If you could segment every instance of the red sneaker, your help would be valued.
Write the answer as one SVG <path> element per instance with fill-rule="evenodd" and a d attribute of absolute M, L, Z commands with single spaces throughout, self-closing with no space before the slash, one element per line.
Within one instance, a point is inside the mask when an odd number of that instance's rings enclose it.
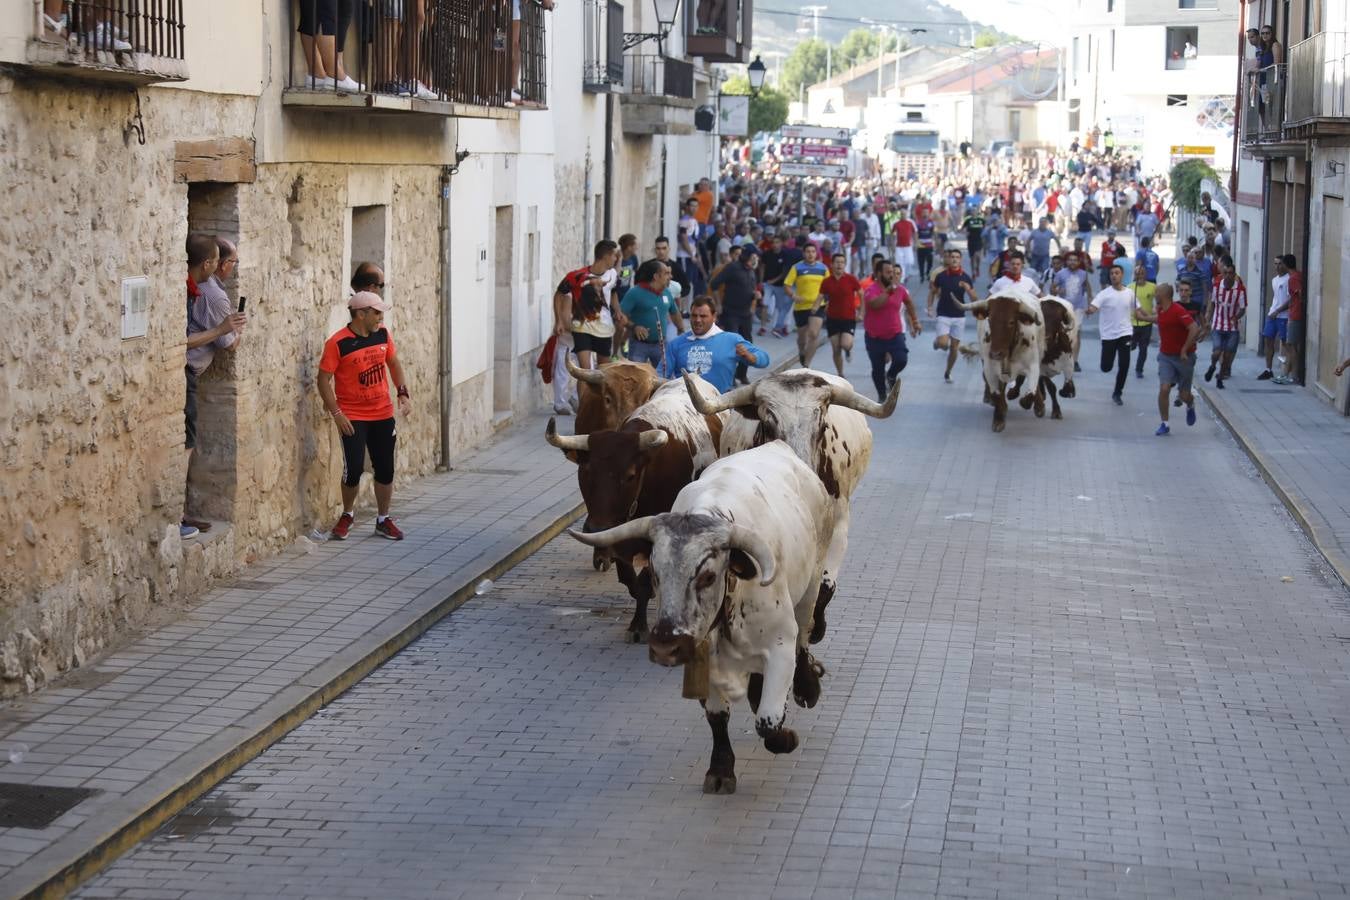
<path fill-rule="evenodd" d="M 349 530 L 354 520 L 352 515 L 344 512 L 330 531 L 329 540 L 346 540 L 348 536 Z"/>
<path fill-rule="evenodd" d="M 404 535 L 396 525 L 391 517 L 387 517 L 381 522 L 377 522 L 375 528 L 376 534 L 391 540 L 399 541 L 403 539 Z"/>

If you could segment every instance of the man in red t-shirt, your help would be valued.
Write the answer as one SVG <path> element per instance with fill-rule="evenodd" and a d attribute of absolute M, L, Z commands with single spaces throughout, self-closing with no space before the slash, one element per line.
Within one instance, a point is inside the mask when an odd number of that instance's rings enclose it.
<path fill-rule="evenodd" d="M 1305 319 L 1304 312 L 1305 300 L 1302 274 L 1296 270 L 1297 258 L 1292 254 L 1287 254 L 1282 257 L 1282 261 L 1288 273 L 1288 303 L 1287 332 L 1283 347 L 1286 358 L 1285 375 L 1274 379 L 1277 383 L 1287 384 L 1298 383 L 1298 364 L 1305 334 Z"/>
<path fill-rule="evenodd" d="M 902 282 L 907 280 L 915 273 L 917 265 L 915 250 L 915 242 L 916 228 L 914 223 L 909 217 L 905 207 L 901 207 L 899 211 L 899 218 L 893 223 L 892 230 L 895 240 L 895 262 L 901 269 L 900 277 Z"/>
<path fill-rule="evenodd" d="M 830 273 L 821 283 L 819 295 L 827 300 L 825 326 L 837 372 L 840 377 L 844 377 L 843 367 L 846 355 L 850 360 L 862 288 L 861 284 L 855 276 L 847 272 L 847 261 L 844 253 L 836 253 L 832 256 Z"/>
<path fill-rule="evenodd" d="M 341 490 L 343 511 L 330 533 L 330 540 L 345 540 L 353 523 L 355 503 L 368 449 L 374 474 L 374 491 L 377 503 L 376 534 L 391 540 L 403 540 L 403 534 L 389 515 L 393 487 L 396 435 L 394 405 L 389 396 L 389 380 L 396 386 L 399 413 L 406 417 L 412 412 L 407 382 L 389 332 L 383 326 L 383 315 L 391 307 L 371 291 L 359 291 L 348 301 L 351 322 L 325 341 L 317 384 L 323 404 L 340 431 L 344 462 Z"/>
<path fill-rule="evenodd" d="M 1135 312 L 1136 319 L 1157 323 L 1159 336 L 1158 362 L 1160 385 L 1158 400 L 1161 422 L 1155 433 L 1158 437 L 1170 434 L 1168 422 L 1171 390 L 1174 384 L 1178 389 L 1179 399 L 1187 406 L 1186 421 L 1188 426 L 1193 426 L 1197 419 L 1191 387 L 1196 361 L 1195 349 L 1200 337 L 1201 328 L 1184 307 L 1174 302 L 1172 285 L 1164 283 L 1157 285 L 1155 297 L 1156 314 L 1149 314 L 1138 308 Z"/>

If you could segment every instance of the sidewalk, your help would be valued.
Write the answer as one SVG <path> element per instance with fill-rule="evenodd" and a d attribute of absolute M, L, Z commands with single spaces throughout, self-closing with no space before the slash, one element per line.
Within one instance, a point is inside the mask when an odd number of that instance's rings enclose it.
<path fill-rule="evenodd" d="M 1350 455 L 1347 451 L 1350 420 L 1303 388 L 1256 380 L 1265 362 L 1244 346 L 1233 365 L 1233 377 L 1222 391 L 1203 381 L 1210 345 L 1204 344 L 1195 377 L 1199 391 L 1249 455 L 1266 480 L 1345 585 L 1350 586 Z"/>
<path fill-rule="evenodd" d="M 346 543 L 301 540 L 278 556 L 250 567 L 236 581 L 208 593 L 180 620 L 147 633 L 37 694 L 0 705 L 0 898 L 63 895 L 151 832 L 171 816 L 364 677 L 470 598 L 484 579 L 495 579 L 561 532 L 582 511 L 573 464 L 543 440 L 547 414 L 529 417 L 457 462 L 450 473 L 426 477 L 397 493 L 395 510 L 408 538 L 398 544 L 373 537 L 373 516 L 360 517 Z M 757 338 L 772 360 L 771 369 L 750 371 L 757 376 L 796 364 L 795 339 Z M 561 420 L 562 431 L 571 432 L 571 420 Z"/>

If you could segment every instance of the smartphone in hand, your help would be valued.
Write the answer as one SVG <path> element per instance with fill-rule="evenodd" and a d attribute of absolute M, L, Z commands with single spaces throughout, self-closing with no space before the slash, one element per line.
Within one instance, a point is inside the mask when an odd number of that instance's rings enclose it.
<path fill-rule="evenodd" d="M 244 313 L 247 298 L 244 296 L 240 296 L 239 300 L 238 309 L 237 311 L 240 313 Z"/>

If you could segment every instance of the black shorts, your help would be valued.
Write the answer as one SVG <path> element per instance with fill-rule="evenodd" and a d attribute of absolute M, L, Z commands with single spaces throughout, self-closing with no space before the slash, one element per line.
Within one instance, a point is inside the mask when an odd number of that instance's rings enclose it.
<path fill-rule="evenodd" d="M 297 32 L 307 36 L 314 36 L 320 34 L 332 36 L 341 35 L 345 37 L 354 11 L 354 0 L 300 0 L 300 22 Z"/>
<path fill-rule="evenodd" d="M 969 253 L 974 254 L 979 252 L 982 248 L 982 237 L 978 237 L 967 235 L 967 248 Z"/>
<path fill-rule="evenodd" d="M 197 375 L 190 366 L 185 366 L 186 390 L 185 413 L 185 448 L 190 450 L 195 448 L 197 430 Z"/>
<path fill-rule="evenodd" d="M 794 321 L 797 328 L 805 328 L 808 324 L 811 317 L 825 318 L 825 313 L 823 309 L 817 310 L 793 310 Z"/>
<path fill-rule="evenodd" d="M 612 355 L 612 349 L 613 337 L 607 337 L 601 338 L 588 333 L 573 331 L 572 334 L 575 352 L 593 352 L 602 357 L 608 357 Z"/>
<path fill-rule="evenodd" d="M 343 484 L 349 487 L 358 486 L 364 468 L 366 451 L 369 451 L 375 482 L 382 484 L 391 484 L 393 480 L 396 439 L 396 420 L 391 417 L 383 420 L 363 421 L 350 421 L 355 431 L 351 436 L 342 435 L 344 459 Z"/>
<path fill-rule="evenodd" d="M 825 327 L 827 336 L 833 336 L 846 333 L 851 335 L 855 333 L 856 325 L 856 320 L 851 318 L 835 318 L 827 317 L 825 321 Z"/>

